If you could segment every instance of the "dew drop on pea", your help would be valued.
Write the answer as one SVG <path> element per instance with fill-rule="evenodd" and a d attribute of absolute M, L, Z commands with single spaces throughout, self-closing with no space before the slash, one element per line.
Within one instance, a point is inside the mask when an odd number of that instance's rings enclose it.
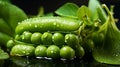
<path fill-rule="evenodd" d="M 53 25 L 56 25 L 58 23 L 54 22 Z"/>
<path fill-rule="evenodd" d="M 31 24 L 28 25 L 31 26 Z"/>
<path fill-rule="evenodd" d="M 22 23 L 18 22 L 18 25 Z"/>
<path fill-rule="evenodd" d="M 58 23 L 57 26 L 58 27 L 59 27 Z"/>
<path fill-rule="evenodd" d="M 39 26 L 35 25 L 35 29 L 36 28 Z"/>

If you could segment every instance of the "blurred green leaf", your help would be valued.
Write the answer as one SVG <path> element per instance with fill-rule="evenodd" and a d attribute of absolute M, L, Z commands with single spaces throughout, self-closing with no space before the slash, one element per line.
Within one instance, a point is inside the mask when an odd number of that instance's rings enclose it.
<path fill-rule="evenodd" d="M 107 16 L 105 12 L 102 8 L 100 3 L 99 0 L 89 0 L 88 4 L 88 8 L 89 8 L 92 14 L 92 16 L 90 17 L 93 21 L 97 19 L 100 19 L 104 24 L 105 20 L 106 22 Z"/>
<path fill-rule="evenodd" d="M 0 45 L 4 45 L 5 46 L 7 42 L 7 41 L 11 39 L 11 36 L 8 35 L 4 33 L 0 32 Z"/>
<path fill-rule="evenodd" d="M 7 2 L 1 1 L 0 2 L 0 18 L 2 18 L 6 23 L 7 21 L 7 23 L 13 30 L 13 32 L 15 28 L 19 22 L 25 19 L 27 19 L 27 15 L 25 14 L 23 10 L 22 10 L 16 6 Z"/>
<path fill-rule="evenodd" d="M 9 57 L 8 53 L 4 52 L 0 47 L 0 60 L 8 59 Z"/>
<path fill-rule="evenodd" d="M 13 36 L 14 31 L 13 31 L 7 23 L 1 18 L 0 19 L 0 32 L 2 32 L 11 36 Z"/>

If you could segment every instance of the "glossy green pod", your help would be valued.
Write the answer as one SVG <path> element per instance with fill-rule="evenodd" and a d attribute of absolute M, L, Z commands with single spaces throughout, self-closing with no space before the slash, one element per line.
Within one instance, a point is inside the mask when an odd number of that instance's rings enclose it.
<path fill-rule="evenodd" d="M 16 45 L 11 49 L 10 55 L 13 56 L 33 56 L 34 55 L 34 51 L 36 49 L 32 46 L 28 45 L 23 45 L 21 44 L 19 45 L 20 44 Z"/>
<path fill-rule="evenodd" d="M 34 18 L 28 19 L 23 21 L 19 24 L 18 25 L 16 28 L 15 32 L 18 34 L 20 34 L 24 32 L 25 31 L 36 32 L 40 32 L 55 31 L 64 31 L 69 32 L 78 30 L 81 24 L 81 21 L 80 20 L 76 20 L 71 18 L 59 17 L 38 17 L 40 18 L 36 17 L 38 18 Z"/>

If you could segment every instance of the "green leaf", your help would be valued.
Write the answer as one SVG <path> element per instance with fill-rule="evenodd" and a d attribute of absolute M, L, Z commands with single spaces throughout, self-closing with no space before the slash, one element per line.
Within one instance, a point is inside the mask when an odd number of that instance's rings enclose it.
<path fill-rule="evenodd" d="M 0 0 L 3 1 L 10 2 L 10 0 Z"/>
<path fill-rule="evenodd" d="M 105 12 L 102 8 L 100 2 L 97 0 L 89 0 L 88 7 L 92 13 L 92 17 L 91 15 L 92 20 L 95 20 L 99 18 L 104 24 L 105 20 L 106 22 L 107 16 Z"/>
<path fill-rule="evenodd" d="M 75 5 L 77 4 L 71 3 L 67 3 L 65 4 L 56 10 L 55 13 L 61 16 L 74 18 L 77 18 L 77 14 L 76 13 L 79 7 L 80 6 Z"/>
<path fill-rule="evenodd" d="M 44 8 L 41 6 L 38 11 L 38 15 L 37 16 L 39 17 L 44 16 Z"/>
<path fill-rule="evenodd" d="M 88 7 L 87 7 L 83 5 L 84 6 L 82 6 L 78 9 L 77 14 L 78 18 L 82 20 L 84 17 L 89 17 L 90 19 L 91 15 L 91 12 Z"/>
<path fill-rule="evenodd" d="M 102 23 L 103 23 L 107 20 L 107 16 L 105 12 L 100 5 L 99 7 L 98 5 L 97 10 L 97 14 Z"/>
<path fill-rule="evenodd" d="M 87 7 L 83 5 L 83 6 L 80 7 L 77 12 L 78 19 L 83 20 L 84 23 L 86 23 L 86 25 L 91 25 L 92 23 L 90 18 L 91 16 L 91 12 L 88 7 Z"/>
<path fill-rule="evenodd" d="M 4 45 L 5 46 L 8 40 L 12 39 L 11 38 L 10 36 L 4 33 L 0 32 L 0 45 Z"/>
<path fill-rule="evenodd" d="M 1 1 L 0 2 L 0 18 L 2 18 L 5 22 L 9 23 L 8 24 L 13 30 L 13 32 L 18 23 L 19 22 L 25 19 L 27 19 L 27 17 L 25 13 L 22 11 L 24 10 L 22 10 L 16 6 L 7 2 Z"/>
<path fill-rule="evenodd" d="M 7 23 L 1 18 L 0 19 L 0 32 L 2 32 L 11 36 L 13 36 L 14 31 L 13 31 Z"/>
<path fill-rule="evenodd" d="M 51 12 L 44 15 L 45 16 L 49 16 L 50 17 L 54 16 L 54 13 Z"/>
<path fill-rule="evenodd" d="M 106 22 L 100 27 L 99 31 L 97 31 L 95 35 L 99 36 L 97 37 L 93 37 L 96 39 L 98 40 L 94 40 L 95 44 L 95 48 L 93 50 L 93 56 L 95 60 L 102 63 L 113 64 L 120 65 L 120 32 L 115 23 L 115 21 L 111 12 L 107 13 L 109 14 Z"/>
<path fill-rule="evenodd" d="M 8 59 L 9 57 L 8 53 L 4 52 L 0 47 L 0 60 Z"/>

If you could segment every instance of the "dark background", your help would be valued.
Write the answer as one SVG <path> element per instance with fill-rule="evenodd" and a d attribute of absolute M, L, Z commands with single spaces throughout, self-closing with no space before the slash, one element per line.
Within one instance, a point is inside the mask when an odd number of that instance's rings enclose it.
<path fill-rule="evenodd" d="M 75 3 L 80 6 L 83 5 L 87 5 L 89 0 L 11 0 L 12 3 L 18 6 L 24 10 L 27 14 L 36 14 L 38 10 L 39 7 L 42 6 L 44 7 L 46 12 L 49 12 L 54 11 L 59 7 L 67 2 L 71 2 Z M 118 13 L 120 16 L 119 10 L 120 12 L 120 0 L 98 0 L 102 3 L 104 3 L 109 6 L 111 5 L 115 5 L 115 13 Z"/>
<path fill-rule="evenodd" d="M 36 15 L 38 12 L 38 8 L 41 6 L 43 6 L 45 10 L 45 13 L 49 12 L 53 12 L 54 11 L 59 7 L 67 2 L 71 2 L 75 3 L 80 6 L 83 5 L 87 5 L 89 0 L 11 0 L 12 3 L 16 5 L 22 9 L 26 12 L 26 14 Z M 119 19 L 120 17 L 120 0 L 99 0 L 100 2 L 106 4 L 109 8 L 111 4 L 112 5 L 115 5 L 114 12 L 114 17 Z M 117 24 L 120 28 L 120 23 L 118 23 Z"/>

